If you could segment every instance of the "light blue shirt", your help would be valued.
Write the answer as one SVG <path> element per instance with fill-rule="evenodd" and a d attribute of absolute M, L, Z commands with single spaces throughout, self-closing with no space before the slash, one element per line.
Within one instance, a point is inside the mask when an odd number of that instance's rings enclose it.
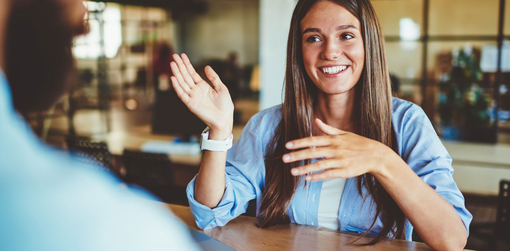
<path fill-rule="evenodd" d="M 34 135 L 25 121 L 14 111 L 9 87 L 4 76 L 0 70 L 0 250 L 158 250 L 198 250 L 192 240 L 188 229 L 178 220 L 174 218 L 165 206 L 155 202 L 153 197 L 144 191 L 133 192 L 121 187 L 121 183 L 112 175 L 93 167 L 77 162 L 67 154 L 47 146 Z"/>
<path fill-rule="evenodd" d="M 212 209 L 197 202 L 194 198 L 194 191 L 195 179 L 191 181 L 187 188 L 187 194 L 192 212 L 199 228 L 206 229 L 224 225 L 234 218 L 245 212 L 250 200 L 257 199 L 257 217 L 262 195 L 266 173 L 264 159 L 266 148 L 281 118 L 281 105 L 263 111 L 252 117 L 243 132 L 241 137 L 228 152 L 226 167 L 226 188 L 222 199 L 217 207 Z M 404 100 L 393 98 L 393 107 L 392 120 L 398 143 L 398 153 L 421 179 L 429 185 L 455 208 L 467 229 L 472 219 L 472 215 L 466 210 L 463 196 L 456 185 L 452 177 L 453 171 L 451 164 L 452 160 L 436 133 L 430 121 L 420 107 Z M 365 200 L 360 196 L 356 186 L 356 178 L 348 178 L 341 199 L 338 217 L 340 230 L 361 233 L 365 232 L 373 222 L 375 211 L 375 206 L 370 196 Z M 287 212 L 290 218 L 291 222 L 305 225 L 318 226 L 318 211 L 322 182 L 309 182 L 306 187 L 300 183 L 291 201 Z M 413 227 L 407 220 L 405 230 L 407 240 L 411 240 Z M 378 219 L 370 234 L 376 235 L 382 228 L 382 221 Z"/>

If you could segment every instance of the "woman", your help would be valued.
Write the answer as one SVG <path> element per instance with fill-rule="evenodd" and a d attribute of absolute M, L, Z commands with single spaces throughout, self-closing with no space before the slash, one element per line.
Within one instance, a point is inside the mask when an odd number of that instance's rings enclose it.
<path fill-rule="evenodd" d="M 188 187 L 190 206 L 199 228 L 222 226 L 245 211 L 249 200 L 257 199 L 257 216 L 262 227 L 290 222 L 376 235 L 372 243 L 376 243 L 383 237 L 404 238 L 410 241 L 413 228 L 428 245 L 439 250 L 461 249 L 466 243 L 471 216 L 464 206 L 464 200 L 452 178 L 451 160 L 422 109 L 411 103 L 391 97 L 389 74 L 386 65 L 383 39 L 377 18 L 369 0 L 299 0 L 292 18 L 288 44 L 285 98 L 283 105 L 268 109 L 252 117 L 239 140 L 229 152 L 205 151 L 200 171 Z M 223 141 L 231 135 L 233 106 L 227 90 L 210 67 L 206 67 L 206 75 L 212 83 L 212 88 L 197 75 L 184 53 L 182 58 L 176 55 L 171 67 L 175 75 L 171 80 L 184 104 L 210 127 L 209 140 Z"/>

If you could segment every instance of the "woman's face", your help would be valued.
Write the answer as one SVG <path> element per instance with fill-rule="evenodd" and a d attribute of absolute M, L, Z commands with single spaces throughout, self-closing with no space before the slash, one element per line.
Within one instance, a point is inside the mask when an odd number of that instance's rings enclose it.
<path fill-rule="evenodd" d="M 359 20 L 341 5 L 328 1 L 322 1 L 315 4 L 309 11 L 301 21 L 302 45 L 303 60 L 305 69 L 309 77 L 322 93 L 333 95 L 345 93 L 349 92 L 358 81 L 364 66 L 364 46 L 361 34 Z"/>

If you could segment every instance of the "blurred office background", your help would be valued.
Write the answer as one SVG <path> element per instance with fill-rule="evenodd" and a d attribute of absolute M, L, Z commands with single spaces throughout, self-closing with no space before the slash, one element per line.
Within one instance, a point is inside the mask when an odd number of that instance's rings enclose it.
<path fill-rule="evenodd" d="M 186 110 L 173 91 L 169 79 L 171 54 L 185 52 L 200 72 L 207 63 L 216 70 L 232 94 L 235 105 L 235 133 L 239 134 L 250 117 L 258 111 L 281 103 L 285 67 L 286 43 L 291 16 L 296 0 L 117 0 L 109 2 L 85 2 L 89 11 L 88 18 L 91 30 L 89 34 L 76 40 L 74 51 L 77 62 L 74 88 L 49 111 L 27 116 L 35 131 L 46 141 L 57 146 L 72 148 L 73 140 L 81 139 L 106 143 L 105 154 L 114 156 L 105 164 L 127 180 L 136 180 L 136 175 L 143 175 L 126 167 L 123 149 L 139 150 L 144 140 L 181 142 L 192 150 L 177 155 L 196 154 L 194 146 L 197 136 L 205 126 Z M 395 96 L 414 102 L 422 107 L 436 127 L 453 159 L 455 181 L 466 196 L 466 203 L 475 216 L 468 248 L 479 249 L 491 249 L 498 232 L 495 228 L 501 221 L 502 209 L 500 180 L 510 180 L 510 2 L 502 0 L 372 0 L 382 25 L 385 37 L 388 61 Z M 181 181 L 165 194 L 150 184 L 164 184 L 164 180 L 154 181 L 154 174 L 137 183 L 152 190 L 166 201 L 185 204 L 183 188 L 197 170 L 199 161 L 186 162 L 180 166 L 192 170 L 190 175 L 176 172 L 172 178 Z M 179 158 L 173 157 L 160 169 L 178 167 Z"/>

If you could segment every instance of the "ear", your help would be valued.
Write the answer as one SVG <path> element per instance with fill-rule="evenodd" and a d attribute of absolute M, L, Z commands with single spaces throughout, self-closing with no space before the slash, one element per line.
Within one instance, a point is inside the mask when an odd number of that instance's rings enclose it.
<path fill-rule="evenodd" d="M 339 135 L 347 133 L 347 132 L 333 127 L 326 124 L 321 120 L 317 118 L 316 117 L 315 122 L 316 124 L 319 129 L 320 130 L 326 134 L 329 135 Z"/>

